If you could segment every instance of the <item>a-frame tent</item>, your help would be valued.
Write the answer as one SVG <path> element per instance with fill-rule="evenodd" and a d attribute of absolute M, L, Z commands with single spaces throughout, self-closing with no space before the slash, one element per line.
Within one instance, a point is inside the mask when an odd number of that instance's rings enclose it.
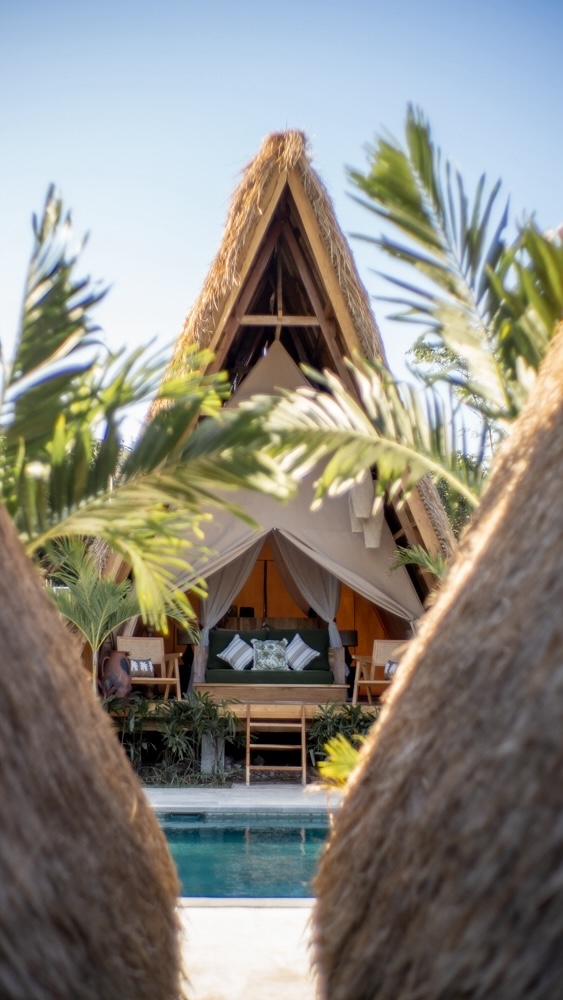
<path fill-rule="evenodd" d="M 270 135 L 244 173 L 231 206 L 221 247 L 176 346 L 174 362 L 179 363 L 193 342 L 210 348 L 216 356 L 208 371 L 227 369 L 232 384 L 231 406 L 255 393 L 270 393 L 307 384 L 299 364 L 335 371 L 352 394 L 356 393 L 343 359 L 357 354 L 386 359 L 369 301 L 326 191 L 310 163 L 305 137 L 298 131 Z M 216 513 L 205 539 L 215 553 L 200 570 L 207 579 L 210 592 L 201 614 L 206 629 L 221 619 L 251 572 L 266 540 L 274 553 L 277 570 L 298 608 L 309 607 L 331 624 L 333 645 L 340 644 L 335 624 L 340 582 L 381 611 L 382 621 L 403 622 L 406 629 L 420 616 L 431 580 L 411 568 L 391 569 L 398 545 L 422 544 L 430 551 L 449 555 L 455 542 L 433 485 L 424 480 L 405 504 L 376 506 L 373 481 L 369 475 L 347 496 L 328 499 L 319 511 L 310 511 L 311 482 L 303 482 L 297 498 L 285 507 L 250 491 L 238 499 L 263 528 L 257 534 L 229 513 Z"/>

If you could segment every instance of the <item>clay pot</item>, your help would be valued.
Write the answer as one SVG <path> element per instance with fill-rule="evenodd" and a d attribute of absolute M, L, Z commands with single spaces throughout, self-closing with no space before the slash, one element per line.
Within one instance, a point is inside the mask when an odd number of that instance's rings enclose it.
<path fill-rule="evenodd" d="M 124 652 L 116 650 L 112 650 L 109 655 L 104 658 L 102 662 L 102 675 L 105 689 L 109 688 L 116 697 L 120 698 L 124 698 L 131 692 L 130 667 L 127 657 Z"/>

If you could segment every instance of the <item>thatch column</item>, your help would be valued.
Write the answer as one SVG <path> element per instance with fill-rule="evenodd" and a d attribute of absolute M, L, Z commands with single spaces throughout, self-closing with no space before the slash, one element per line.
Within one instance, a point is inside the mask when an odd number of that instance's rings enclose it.
<path fill-rule="evenodd" d="M 95 699 L 68 634 L 42 588 L 37 573 L 23 552 L 5 510 L 0 507 L 0 800 L 2 804 L 0 854 L 0 996 L 6 1000 L 52 1000 L 56 999 L 93 1000 L 134 997 L 138 1000 L 170 1000 L 178 995 L 178 951 L 175 911 L 177 880 L 163 837 L 105 715 Z"/>
<path fill-rule="evenodd" d="M 398 1000 L 402 998 L 560 998 L 563 985 L 563 329 L 556 338 L 527 407 L 497 463 L 476 522 L 466 538 L 450 578 L 401 667 L 390 703 L 366 749 L 361 767 L 344 801 L 317 883 L 316 948 L 326 996 L 332 1000 Z"/>

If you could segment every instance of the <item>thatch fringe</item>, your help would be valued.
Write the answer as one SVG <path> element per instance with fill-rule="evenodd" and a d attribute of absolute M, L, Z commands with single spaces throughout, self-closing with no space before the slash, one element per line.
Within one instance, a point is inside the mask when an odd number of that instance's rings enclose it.
<path fill-rule="evenodd" d="M 457 541 L 437 490 L 430 476 L 425 474 L 418 482 L 416 488 L 433 527 L 443 555 L 448 560 L 454 557 L 457 547 Z"/>
<path fill-rule="evenodd" d="M 264 196 L 274 176 L 293 169 L 299 172 L 305 192 L 310 200 L 325 245 L 336 273 L 366 357 L 385 358 L 381 337 L 369 303 L 369 296 L 362 283 L 346 241 L 336 219 L 330 198 L 323 184 L 311 165 L 306 137 L 299 130 L 270 134 L 263 143 L 257 155 L 246 168 L 234 196 L 227 218 L 222 244 L 213 262 L 201 292 L 187 318 L 176 347 L 175 360 L 180 362 L 186 347 L 197 341 L 201 347 L 207 347 L 214 332 L 220 308 L 226 297 L 240 281 L 239 267 L 249 240 L 262 213 Z"/>
<path fill-rule="evenodd" d="M 380 724 L 368 741 L 359 770 L 346 796 L 317 880 L 316 951 L 326 997 L 335 1000 L 394 1000 L 398 997 L 493 997 L 497 1000 L 557 1000 L 563 980 L 563 839 L 561 775 L 563 771 L 563 513 L 560 478 L 563 460 L 563 324 L 526 408 L 497 462 L 474 524 L 465 537 L 456 565 L 406 656 Z"/>

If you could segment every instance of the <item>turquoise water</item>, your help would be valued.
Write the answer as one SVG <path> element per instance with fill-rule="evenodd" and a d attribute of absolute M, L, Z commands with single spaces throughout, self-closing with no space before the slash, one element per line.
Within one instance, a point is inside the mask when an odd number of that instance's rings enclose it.
<path fill-rule="evenodd" d="M 312 896 L 311 882 L 328 830 L 328 819 L 322 814 L 217 813 L 193 814 L 160 814 L 159 819 L 177 867 L 183 896 L 222 898 L 242 897 L 253 898 L 259 897 L 292 898 Z"/>

